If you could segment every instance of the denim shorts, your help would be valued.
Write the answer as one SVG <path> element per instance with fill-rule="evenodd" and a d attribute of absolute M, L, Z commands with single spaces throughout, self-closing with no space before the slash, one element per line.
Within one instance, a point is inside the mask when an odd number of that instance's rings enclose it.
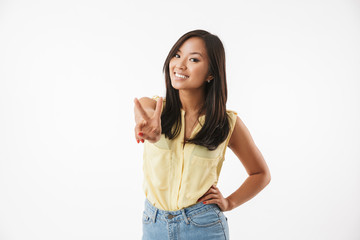
<path fill-rule="evenodd" d="M 142 226 L 143 231 L 142 240 L 220 240 L 229 240 L 229 231 L 227 219 L 217 204 L 204 204 L 200 202 L 192 206 L 175 211 L 167 211 L 159 209 L 154 206 L 145 198 L 145 210 L 143 211 Z"/>

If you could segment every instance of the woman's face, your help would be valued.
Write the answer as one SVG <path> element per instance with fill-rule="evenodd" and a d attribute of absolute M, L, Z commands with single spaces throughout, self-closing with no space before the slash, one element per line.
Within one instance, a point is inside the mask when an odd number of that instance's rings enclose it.
<path fill-rule="evenodd" d="M 198 37 L 191 37 L 184 42 L 179 49 L 179 51 L 174 55 L 170 61 L 169 66 L 170 77 L 172 86 L 176 89 L 181 90 L 197 89 L 203 86 L 207 80 L 213 79 L 208 74 L 208 68 L 209 62 L 205 45 L 204 41 Z M 182 76 L 178 76 L 179 73 Z"/>

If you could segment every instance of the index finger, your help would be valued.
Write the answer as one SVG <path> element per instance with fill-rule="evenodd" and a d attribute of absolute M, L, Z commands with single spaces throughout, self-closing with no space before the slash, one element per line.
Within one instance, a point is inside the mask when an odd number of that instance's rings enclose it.
<path fill-rule="evenodd" d="M 143 108 L 141 104 L 137 98 L 134 98 L 134 101 L 136 109 L 138 110 L 140 114 L 143 118 L 144 120 L 148 120 L 149 118 L 147 114 Z"/>

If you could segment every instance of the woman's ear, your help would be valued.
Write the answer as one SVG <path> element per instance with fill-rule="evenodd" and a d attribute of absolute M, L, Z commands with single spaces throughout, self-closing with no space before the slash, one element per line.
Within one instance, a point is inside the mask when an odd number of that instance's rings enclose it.
<path fill-rule="evenodd" d="M 214 77 L 211 75 L 209 75 L 206 80 L 207 81 L 212 80 Z"/>

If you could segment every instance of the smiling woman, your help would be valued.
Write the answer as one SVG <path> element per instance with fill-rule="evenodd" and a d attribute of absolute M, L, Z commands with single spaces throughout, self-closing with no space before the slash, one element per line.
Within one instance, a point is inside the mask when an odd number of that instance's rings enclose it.
<path fill-rule="evenodd" d="M 260 152 L 256 146 L 248 130 L 235 111 L 226 109 L 227 95 L 227 89 L 225 67 L 225 51 L 222 43 L 217 36 L 203 30 L 194 30 L 183 35 L 175 44 L 170 51 L 165 61 L 163 68 L 166 84 L 166 98 L 159 97 L 134 99 L 135 106 L 134 110 L 136 123 L 135 132 L 136 141 L 144 143 L 143 168 L 144 177 L 143 190 L 146 197 L 143 215 L 143 240 L 157 240 L 178 238 L 191 240 L 214 239 L 229 239 L 229 229 L 227 219 L 223 212 L 232 210 L 253 197 L 265 187 L 270 181 L 270 172 Z M 241 161 L 249 175 L 245 182 L 232 194 L 225 198 L 216 186 L 221 170 L 227 147 L 231 149 Z"/>
<path fill-rule="evenodd" d="M 193 37 L 186 40 L 183 44 L 178 50 L 174 57 L 169 62 L 170 77 L 172 80 L 172 84 L 173 88 L 178 89 L 197 89 L 204 86 L 204 80 L 209 81 L 214 78 L 212 76 L 208 76 L 209 62 L 206 52 L 206 47 L 204 42 L 201 38 L 197 37 Z M 194 51 L 195 48 L 198 51 Z"/>

